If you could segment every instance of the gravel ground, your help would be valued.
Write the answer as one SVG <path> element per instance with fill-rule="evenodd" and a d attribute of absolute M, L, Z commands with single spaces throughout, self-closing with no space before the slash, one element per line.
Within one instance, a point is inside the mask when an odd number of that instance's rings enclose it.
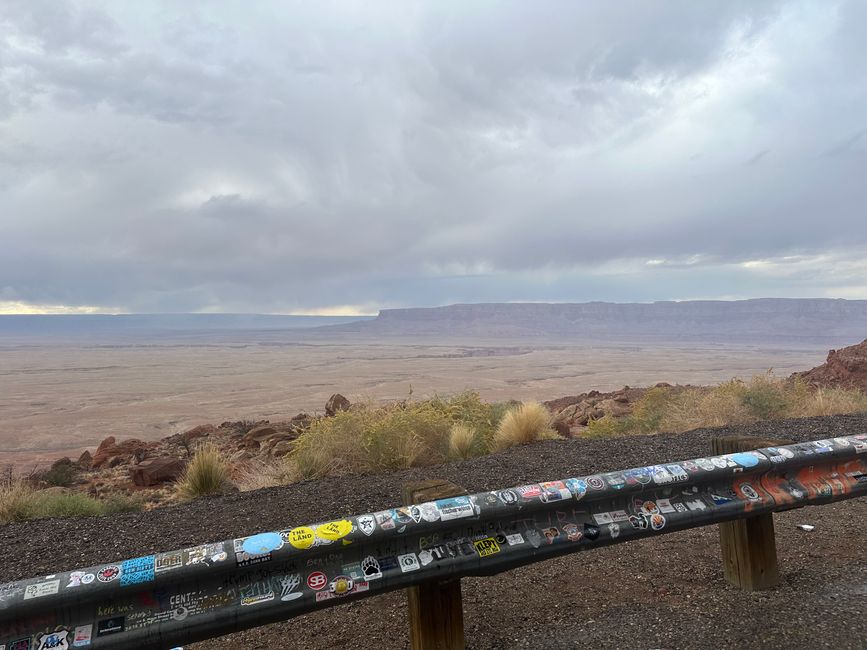
<path fill-rule="evenodd" d="M 805 647 L 866 648 L 867 640 L 867 497 L 840 503 L 777 514 L 777 544 L 784 583 L 768 592 L 746 593 L 728 585 L 723 578 L 716 527 L 701 528 L 612 546 L 531 565 L 490 578 L 465 578 L 463 594 L 467 643 L 469 648 L 801 648 Z M 546 442 L 466 462 L 381 475 L 360 475 L 298 484 L 112 518 L 53 520 L 0 526 L 0 582 L 44 574 L 218 540 L 382 509 L 400 502 L 401 483 L 436 477 L 454 481 L 472 492 L 527 483 L 708 455 L 713 435 L 754 435 L 798 441 L 867 432 L 867 416 L 836 416 L 633 438 Z M 197 648 L 339 647 L 358 644 L 391 648 L 408 648 L 404 592 L 394 592 L 191 646 Z M 811 523 L 817 528 L 808 534 L 796 528 L 797 523 Z"/>

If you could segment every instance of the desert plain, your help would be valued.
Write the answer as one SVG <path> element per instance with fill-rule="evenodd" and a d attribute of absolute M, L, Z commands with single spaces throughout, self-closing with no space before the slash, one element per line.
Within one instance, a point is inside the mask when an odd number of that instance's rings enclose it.
<path fill-rule="evenodd" d="M 353 401 L 416 398 L 476 389 L 485 400 L 550 399 L 596 389 L 603 391 L 657 383 L 710 384 L 773 370 L 779 377 L 815 366 L 824 360 L 827 344 L 597 343 L 485 340 L 438 341 L 315 339 L 311 341 L 271 333 L 267 337 L 211 335 L 166 341 L 156 339 L 103 343 L 91 341 L 45 342 L 0 341 L 0 465 L 23 467 L 95 447 L 105 436 L 154 440 L 200 424 L 237 420 L 286 419 L 300 412 L 319 413 L 330 395 L 338 391 Z"/>

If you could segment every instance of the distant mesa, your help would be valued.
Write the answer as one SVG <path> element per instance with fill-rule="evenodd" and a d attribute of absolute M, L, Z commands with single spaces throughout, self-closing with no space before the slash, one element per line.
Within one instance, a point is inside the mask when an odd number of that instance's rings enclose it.
<path fill-rule="evenodd" d="M 375 319 L 307 330 L 330 334 L 342 333 L 361 336 L 503 338 L 527 338 L 598 341 L 613 340 L 646 341 L 685 341 L 741 342 L 784 341 L 811 343 L 844 341 L 862 338 L 867 330 L 867 301 L 835 299 L 784 299 L 764 298 L 738 301 L 697 301 L 638 303 L 589 302 L 585 303 L 510 303 L 464 304 L 430 308 L 385 309 Z"/>

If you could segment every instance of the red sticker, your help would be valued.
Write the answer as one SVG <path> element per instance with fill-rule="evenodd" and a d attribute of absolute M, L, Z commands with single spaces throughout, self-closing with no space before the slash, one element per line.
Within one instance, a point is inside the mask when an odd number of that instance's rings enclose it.
<path fill-rule="evenodd" d="M 326 586 L 328 581 L 326 576 L 323 572 L 319 571 L 315 571 L 307 577 L 307 586 L 313 590 L 318 591 L 322 589 Z"/>

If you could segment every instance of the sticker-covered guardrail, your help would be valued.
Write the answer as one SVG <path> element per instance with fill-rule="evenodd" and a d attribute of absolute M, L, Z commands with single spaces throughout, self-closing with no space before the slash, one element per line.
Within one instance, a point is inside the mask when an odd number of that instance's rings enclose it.
<path fill-rule="evenodd" d="M 0 585 L 0 650 L 43 650 L 49 648 L 166 648 L 284 619 L 363 597 L 439 579 L 489 575 L 548 558 L 638 538 L 804 506 L 822 504 L 867 494 L 867 435 L 849 436 L 534 484 L 404 506 L 373 513 L 161 553 Z"/>

